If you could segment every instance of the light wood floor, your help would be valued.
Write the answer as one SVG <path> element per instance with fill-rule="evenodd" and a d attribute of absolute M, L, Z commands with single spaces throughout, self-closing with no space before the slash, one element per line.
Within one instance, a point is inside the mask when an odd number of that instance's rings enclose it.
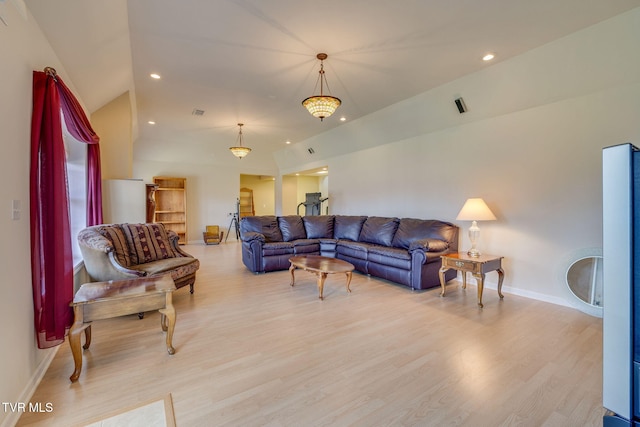
<path fill-rule="evenodd" d="M 173 294 L 177 315 L 173 357 L 167 354 L 158 313 L 149 313 L 140 321 L 136 315 L 94 322 L 91 348 L 84 352 L 84 368 L 78 383 L 71 384 L 68 378 L 74 368 L 68 344 L 63 344 L 30 402 L 53 403 L 52 413 L 24 413 L 18 426 L 69 426 L 172 393 L 177 426 L 483 426 L 600 426 L 602 422 L 602 322 L 579 311 L 508 294 L 500 302 L 494 290 L 485 290 L 484 309 L 477 308 L 474 285 L 463 291 L 457 281 L 450 282 L 445 299 L 439 297 L 439 288 L 420 292 L 355 273 L 347 296 L 342 275 L 330 275 L 324 288 L 325 301 L 318 300 L 314 275 L 301 271 L 296 274 L 296 287 L 289 287 L 289 271 L 255 275 L 247 271 L 240 261 L 240 244 L 231 242 L 217 246 L 192 245 L 183 247 L 202 261 L 194 296 L 184 288 Z"/>

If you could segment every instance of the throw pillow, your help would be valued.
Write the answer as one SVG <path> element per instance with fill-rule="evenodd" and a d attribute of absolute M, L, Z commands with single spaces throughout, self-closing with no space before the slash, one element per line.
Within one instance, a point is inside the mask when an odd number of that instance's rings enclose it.
<path fill-rule="evenodd" d="M 125 267 L 129 267 L 131 264 L 131 260 L 126 238 L 121 229 L 117 226 L 102 226 L 97 229 L 98 233 L 110 240 L 113 246 L 115 257 L 119 264 Z"/>
<path fill-rule="evenodd" d="M 121 227 L 129 245 L 129 251 L 132 264 L 136 265 L 169 258 L 176 257 L 169 241 L 168 235 L 163 225 L 159 223 L 149 224 L 130 224 L 124 223 Z"/>

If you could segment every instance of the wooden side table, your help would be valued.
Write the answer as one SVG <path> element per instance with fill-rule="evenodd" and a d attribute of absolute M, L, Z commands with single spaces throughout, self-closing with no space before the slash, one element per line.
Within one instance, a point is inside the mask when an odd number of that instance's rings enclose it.
<path fill-rule="evenodd" d="M 441 296 L 445 296 L 445 284 L 444 273 L 451 268 L 462 272 L 463 284 L 463 289 L 466 289 L 466 273 L 470 271 L 477 280 L 477 286 L 478 304 L 482 309 L 482 297 L 484 285 L 485 274 L 492 271 L 496 271 L 499 277 L 497 290 L 500 298 L 505 298 L 501 292 L 504 276 L 504 272 L 501 265 L 503 257 L 490 255 L 481 255 L 477 257 L 472 257 L 464 253 L 458 252 L 441 256 L 442 264 L 439 274 L 442 291 Z"/>
<path fill-rule="evenodd" d="M 69 331 L 69 341 L 75 365 L 75 369 L 69 380 L 76 382 L 81 372 L 82 366 L 81 333 L 85 331 L 85 340 L 84 349 L 88 349 L 91 342 L 91 321 L 144 312 L 158 309 L 161 314 L 161 329 L 166 332 L 166 340 L 167 350 L 170 355 L 174 354 L 175 350 L 172 345 L 172 338 L 175 326 L 176 316 L 172 301 L 172 292 L 176 290 L 175 284 L 170 275 L 163 276 L 147 277 L 125 280 L 87 283 L 81 286 L 75 295 L 71 305 L 74 311 L 74 322 Z"/>

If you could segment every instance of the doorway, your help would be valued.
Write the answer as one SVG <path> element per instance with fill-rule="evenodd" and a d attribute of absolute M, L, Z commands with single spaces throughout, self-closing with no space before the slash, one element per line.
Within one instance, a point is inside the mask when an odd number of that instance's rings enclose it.
<path fill-rule="evenodd" d="M 240 174 L 240 186 L 238 190 L 240 196 L 240 189 L 248 189 L 252 190 L 253 200 L 253 209 L 254 215 L 275 215 L 275 177 L 264 175 L 250 175 Z"/>

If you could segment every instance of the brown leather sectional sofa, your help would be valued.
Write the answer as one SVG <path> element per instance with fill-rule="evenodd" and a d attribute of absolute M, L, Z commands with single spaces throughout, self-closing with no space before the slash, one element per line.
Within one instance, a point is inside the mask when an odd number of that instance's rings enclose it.
<path fill-rule="evenodd" d="M 416 289 L 425 289 L 440 285 L 438 272 L 441 265 L 440 255 L 458 250 L 458 226 L 444 221 L 404 218 L 332 215 L 304 216 L 257 216 L 241 218 L 240 225 L 243 264 L 251 271 L 257 273 L 289 269 L 289 258 L 295 255 L 314 254 L 338 258 L 352 263 L 357 271 L 404 285 Z M 454 269 L 445 273 L 445 280 L 452 280 L 457 273 Z"/>

